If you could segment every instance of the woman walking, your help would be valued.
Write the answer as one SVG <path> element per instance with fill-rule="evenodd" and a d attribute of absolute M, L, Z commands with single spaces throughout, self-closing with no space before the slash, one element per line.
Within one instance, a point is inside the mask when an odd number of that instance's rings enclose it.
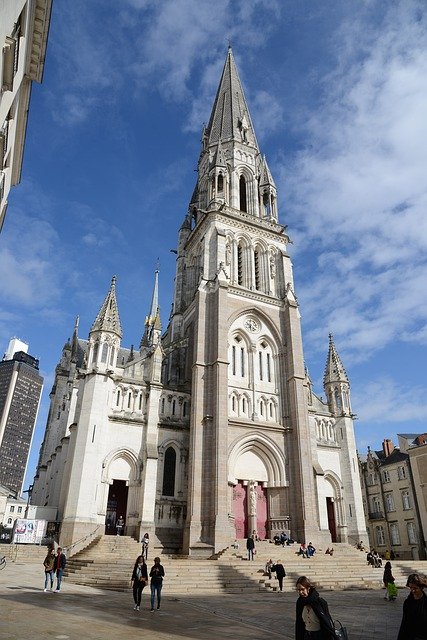
<path fill-rule="evenodd" d="M 395 580 L 392 574 L 392 569 L 391 564 L 388 560 L 385 565 L 383 576 L 383 582 L 385 586 L 386 590 L 386 594 L 384 599 L 392 601 L 396 599 L 397 595 L 397 589 L 395 585 Z"/>
<path fill-rule="evenodd" d="M 141 595 L 144 588 L 148 582 L 148 577 L 147 566 L 145 562 L 144 557 L 141 555 L 136 559 L 132 574 L 131 581 L 132 581 L 133 597 L 135 605 L 133 610 L 139 611 L 141 602 Z"/>
<path fill-rule="evenodd" d="M 419 574 L 409 574 L 406 585 L 409 589 L 410 593 L 403 603 L 403 616 L 397 640 L 427 640 L 427 597 L 423 590 L 427 587 L 427 577 Z"/>
<path fill-rule="evenodd" d="M 154 564 L 150 571 L 151 585 L 150 583 L 151 591 L 151 612 L 155 611 L 154 610 L 154 606 L 155 596 L 157 593 L 157 609 L 160 609 L 161 597 L 161 592 L 162 588 L 163 578 L 165 574 L 163 566 L 160 563 L 160 558 L 155 556 L 154 560 Z"/>
<path fill-rule="evenodd" d="M 296 613 L 295 640 L 332 640 L 336 638 L 334 624 L 330 615 L 327 603 L 319 594 L 315 588 L 315 585 L 305 576 L 300 576 L 296 582 L 296 586 L 299 596 L 296 605 Z"/>
<path fill-rule="evenodd" d="M 50 580 L 50 591 L 54 590 L 53 589 L 54 579 L 54 574 L 55 554 L 54 549 L 49 549 L 49 550 L 43 562 L 45 574 L 44 592 L 48 592 L 48 585 Z"/>

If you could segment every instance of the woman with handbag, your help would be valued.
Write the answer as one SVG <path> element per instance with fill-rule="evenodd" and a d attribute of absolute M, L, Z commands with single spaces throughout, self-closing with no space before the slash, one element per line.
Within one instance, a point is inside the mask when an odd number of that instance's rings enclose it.
<path fill-rule="evenodd" d="M 147 566 L 145 562 L 144 557 L 141 555 L 136 559 L 131 579 L 133 592 L 133 598 L 135 603 L 134 610 L 139 611 L 140 609 L 142 591 L 148 582 L 148 575 Z"/>
<path fill-rule="evenodd" d="M 387 561 L 385 565 L 383 576 L 383 582 L 385 586 L 386 590 L 386 594 L 384 599 L 392 601 L 396 599 L 397 595 L 397 589 L 395 584 L 395 580 L 392 574 L 392 569 L 390 561 Z"/>
<path fill-rule="evenodd" d="M 406 585 L 409 588 L 410 592 L 403 605 L 403 616 L 397 640 L 427 640 L 427 597 L 424 590 L 427 586 L 427 577 L 419 574 L 409 574 Z"/>
<path fill-rule="evenodd" d="M 334 623 L 330 615 L 327 603 L 319 594 L 315 588 L 315 585 L 305 576 L 300 576 L 296 583 L 296 588 L 299 594 L 296 604 L 295 640 L 335 640 L 338 636 L 336 635 Z"/>

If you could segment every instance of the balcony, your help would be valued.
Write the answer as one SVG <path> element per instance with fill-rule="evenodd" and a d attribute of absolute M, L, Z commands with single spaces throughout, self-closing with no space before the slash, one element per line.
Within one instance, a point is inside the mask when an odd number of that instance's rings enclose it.
<path fill-rule="evenodd" d="M 369 512 L 368 515 L 368 519 L 371 520 L 384 520 L 384 514 L 381 512 L 378 511 L 374 512 Z"/>

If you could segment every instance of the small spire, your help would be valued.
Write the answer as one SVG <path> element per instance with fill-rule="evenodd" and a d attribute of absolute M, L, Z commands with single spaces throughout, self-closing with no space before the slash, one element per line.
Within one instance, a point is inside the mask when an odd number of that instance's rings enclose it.
<path fill-rule="evenodd" d="M 161 331 L 160 312 L 160 308 L 158 302 L 158 287 L 159 265 L 158 261 L 155 275 L 153 291 L 149 315 L 145 318 L 145 330 L 140 342 L 140 348 L 153 345 L 156 341 L 155 338 L 159 336 Z"/>
<path fill-rule="evenodd" d="M 77 315 L 75 321 L 74 329 L 73 334 L 71 352 L 71 356 L 73 361 L 77 361 L 78 345 L 78 335 L 79 319 L 79 315 Z"/>
<path fill-rule="evenodd" d="M 325 368 L 323 383 L 325 385 L 329 383 L 342 382 L 349 384 L 348 377 L 334 344 L 333 336 L 330 332 L 329 337 L 329 350 Z"/>
<path fill-rule="evenodd" d="M 115 289 L 116 281 L 116 276 L 112 276 L 110 289 L 92 326 L 90 332 L 91 333 L 95 331 L 107 331 L 117 334 L 121 339 L 122 335 L 122 331 L 117 303 Z"/>
<path fill-rule="evenodd" d="M 265 155 L 263 155 L 260 178 L 260 187 L 267 186 L 272 186 L 276 188 L 274 181 L 267 163 Z"/>

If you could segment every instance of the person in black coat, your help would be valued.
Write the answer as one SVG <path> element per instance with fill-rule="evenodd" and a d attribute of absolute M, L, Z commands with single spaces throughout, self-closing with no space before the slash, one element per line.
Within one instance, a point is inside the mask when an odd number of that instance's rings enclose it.
<path fill-rule="evenodd" d="M 286 572 L 282 563 L 281 563 L 279 559 L 276 564 L 275 564 L 271 567 L 271 571 L 276 573 L 276 577 L 277 577 L 279 584 L 279 588 L 281 592 L 283 589 L 283 579 L 286 575 Z"/>
<path fill-rule="evenodd" d="M 134 606 L 134 610 L 139 611 L 140 608 L 142 591 L 148 582 L 148 572 L 146 563 L 143 555 L 139 555 L 136 559 L 131 578 L 133 592 Z"/>
<path fill-rule="evenodd" d="M 254 560 L 254 555 L 255 543 L 254 539 L 252 536 L 248 537 L 246 543 L 246 547 L 248 551 L 248 560 Z"/>
<path fill-rule="evenodd" d="M 296 586 L 299 596 L 296 605 L 295 640 L 332 640 L 336 638 L 334 624 L 329 612 L 327 603 L 319 594 L 314 586 L 306 576 L 302 576 L 297 579 Z"/>
<path fill-rule="evenodd" d="M 406 585 L 410 589 L 410 593 L 403 603 L 403 616 L 397 640 L 427 640 L 427 597 L 424 590 L 427 586 L 427 577 L 417 574 L 409 574 Z"/>
<path fill-rule="evenodd" d="M 58 546 L 57 551 L 54 560 L 54 565 L 53 569 L 56 574 L 57 582 L 55 593 L 59 593 L 60 591 L 63 573 L 66 565 L 66 557 L 64 553 L 62 553 L 62 548 Z"/>

